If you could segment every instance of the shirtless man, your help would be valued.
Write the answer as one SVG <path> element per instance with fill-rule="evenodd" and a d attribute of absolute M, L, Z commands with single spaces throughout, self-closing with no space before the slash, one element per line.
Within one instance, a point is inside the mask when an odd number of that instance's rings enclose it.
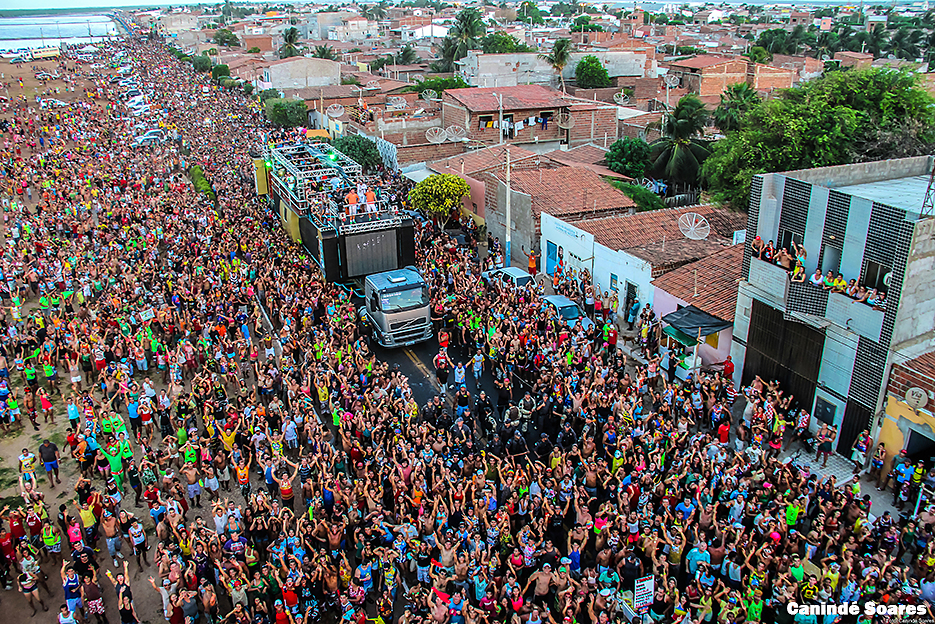
<path fill-rule="evenodd" d="M 555 584 L 550 563 L 544 563 L 541 570 L 531 574 L 521 594 L 526 595 L 530 586 L 534 584 L 534 597 L 533 602 L 543 607 L 548 606 L 551 587 Z"/>
<path fill-rule="evenodd" d="M 193 503 L 195 507 L 201 508 L 200 499 L 201 491 L 201 487 L 199 483 L 199 473 L 194 463 L 188 462 L 181 468 L 180 473 L 186 478 L 187 486 L 187 491 L 188 497 Z"/>
<path fill-rule="evenodd" d="M 119 567 L 117 557 L 123 559 L 124 555 L 120 551 L 122 537 L 117 517 L 109 511 L 105 511 L 100 522 L 101 531 L 104 535 L 108 550 L 114 564 L 115 568 Z"/>

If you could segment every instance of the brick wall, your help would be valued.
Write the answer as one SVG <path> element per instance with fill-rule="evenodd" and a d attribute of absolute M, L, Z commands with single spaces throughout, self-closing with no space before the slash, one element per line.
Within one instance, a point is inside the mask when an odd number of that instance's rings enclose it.
<path fill-rule="evenodd" d="M 269 51 L 273 51 L 273 37 L 270 35 L 243 35 L 243 49 L 248 50 L 254 47 L 259 48 L 261 52 Z"/>
<path fill-rule="evenodd" d="M 700 84 L 698 88 L 698 95 L 702 97 L 708 96 L 719 95 L 729 86 L 733 84 L 747 81 L 747 61 L 743 60 L 733 60 L 702 69 Z"/>
<path fill-rule="evenodd" d="M 589 100 L 610 103 L 614 105 L 613 96 L 621 90 L 619 86 L 614 87 L 586 89 L 576 87 L 569 89 L 569 93 L 575 97 Z M 621 77 L 624 78 L 629 78 L 634 81 L 636 77 Z"/>
<path fill-rule="evenodd" d="M 526 123 L 529 117 L 539 117 L 540 109 L 503 111 L 505 119 L 512 114 L 514 123 L 522 121 L 525 127 L 514 133 L 514 137 L 509 141 L 514 143 L 535 142 L 535 137 L 539 137 L 539 142 L 557 140 L 561 138 L 562 132 L 554 120 L 559 111 L 558 109 L 550 109 L 553 113 L 553 120 L 548 123 L 548 127 L 544 131 L 539 123 L 528 127 Z M 499 111 L 481 114 L 471 113 L 467 129 L 472 138 L 489 143 L 499 143 L 500 133 L 499 128 L 492 128 L 481 127 L 480 117 L 490 117 L 493 122 L 499 122 Z M 448 125 L 454 123 L 446 112 L 445 121 Z"/>
<path fill-rule="evenodd" d="M 463 153 L 465 150 L 464 144 L 459 142 L 445 142 L 447 143 L 435 144 L 425 143 L 421 144 L 402 146 L 397 143 L 397 160 L 400 165 L 431 161 L 447 158 Z"/>
<path fill-rule="evenodd" d="M 617 129 L 616 108 L 611 107 L 597 109 L 585 110 L 572 110 L 571 114 L 576 123 L 571 129 L 570 138 L 572 145 L 581 142 L 604 140 L 605 133 L 609 140 L 615 140 L 617 135 Z"/>
<path fill-rule="evenodd" d="M 759 91 L 771 91 L 775 89 L 786 89 L 792 87 L 795 75 L 795 70 L 775 67 L 758 64 L 753 64 L 752 71 L 752 87 Z"/>
<path fill-rule="evenodd" d="M 906 392 L 909 388 L 914 387 L 922 388 L 931 396 L 935 395 L 935 379 L 929 376 L 918 373 L 900 364 L 896 364 L 891 369 L 887 392 L 895 396 L 901 400 L 904 400 Z"/>

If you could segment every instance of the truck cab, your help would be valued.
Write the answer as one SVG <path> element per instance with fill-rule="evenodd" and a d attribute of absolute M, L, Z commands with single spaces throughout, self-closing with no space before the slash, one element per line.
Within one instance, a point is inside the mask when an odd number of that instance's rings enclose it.
<path fill-rule="evenodd" d="M 427 285 L 415 267 L 406 267 L 400 269 L 373 274 L 366 277 L 364 284 L 365 304 L 359 310 L 360 318 L 369 329 L 373 340 L 382 346 L 390 348 L 407 346 L 428 340 L 433 334 L 431 319 L 429 290 Z"/>

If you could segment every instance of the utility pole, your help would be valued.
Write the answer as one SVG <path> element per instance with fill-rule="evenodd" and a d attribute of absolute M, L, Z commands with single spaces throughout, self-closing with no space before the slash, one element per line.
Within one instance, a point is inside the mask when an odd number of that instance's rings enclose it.
<path fill-rule="evenodd" d="M 504 124 L 503 115 L 503 110 L 502 95 L 498 94 L 493 95 L 498 98 L 498 108 L 499 116 L 498 129 L 500 136 L 498 144 L 503 144 L 503 122 Z"/>
<path fill-rule="evenodd" d="M 506 150 L 506 189 L 505 212 L 505 251 L 504 266 L 507 267 L 511 266 L 511 231 L 512 227 L 511 210 L 511 192 L 510 153 L 508 147 Z M 502 106 L 501 108 L 501 124 L 502 122 Z"/>

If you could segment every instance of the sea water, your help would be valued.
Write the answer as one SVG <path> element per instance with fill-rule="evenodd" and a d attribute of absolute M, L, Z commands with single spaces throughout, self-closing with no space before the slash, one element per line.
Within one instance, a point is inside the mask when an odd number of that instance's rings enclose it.
<path fill-rule="evenodd" d="M 70 44 L 85 44 L 101 40 L 120 33 L 115 22 L 108 15 L 98 14 L 76 14 L 72 15 L 32 16 L 0 18 L 0 51 L 49 46 L 57 46 L 62 42 Z"/>

